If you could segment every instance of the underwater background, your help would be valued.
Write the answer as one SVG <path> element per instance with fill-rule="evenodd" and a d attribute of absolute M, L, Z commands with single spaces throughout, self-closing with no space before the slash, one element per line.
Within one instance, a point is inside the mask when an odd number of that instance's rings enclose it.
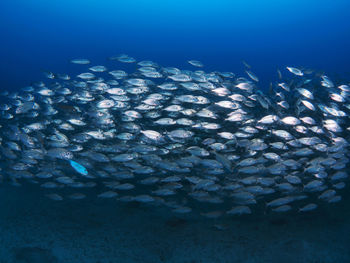
<path fill-rule="evenodd" d="M 348 13 L 350 1 L 342 0 L 331 1 L 323 0 L 291 1 L 227 0 L 210 1 L 206 0 L 199 1 L 123 0 L 49 1 L 41 0 L 3 0 L 0 4 L 0 28 L 1 32 L 0 67 L 2 86 L 8 89 L 17 89 L 33 81 L 42 79 L 41 70 L 50 70 L 54 72 L 70 72 L 77 67 L 68 63 L 71 58 L 87 57 L 95 63 L 104 63 L 107 57 L 124 53 L 134 57 L 138 60 L 153 60 L 163 66 L 190 67 L 186 61 L 194 58 L 203 62 L 206 70 L 230 71 L 243 74 L 242 59 L 251 65 L 253 70 L 263 82 L 264 87 L 277 78 L 276 69 L 291 65 L 308 67 L 343 77 L 349 74 L 350 42 L 349 18 Z"/>
<path fill-rule="evenodd" d="M 192 69 L 187 61 L 193 59 L 203 62 L 205 71 L 230 71 L 240 75 L 245 75 L 242 61 L 246 61 L 260 80 L 258 86 L 265 91 L 278 76 L 276 70 L 291 66 L 310 68 L 324 72 L 334 80 L 350 82 L 350 2 L 345 0 L 266 1 L 250 0 L 185 1 L 137 0 L 60 0 L 1 0 L 0 5 L 0 90 L 16 91 L 44 78 L 43 74 L 46 70 L 73 75 L 80 73 L 80 69 L 69 62 L 72 58 L 87 58 L 97 65 L 109 65 L 108 57 L 124 53 L 140 60 L 152 60 L 165 67 L 170 66 L 186 69 Z M 30 185 L 19 187 L 4 184 L 0 186 L 0 263 L 20 262 L 100 263 L 135 262 L 179 262 L 183 263 L 236 262 L 302 262 L 313 263 L 336 262 L 350 262 L 350 214 L 349 195 L 345 194 L 341 203 L 305 215 L 297 214 L 293 216 L 273 215 L 261 215 L 222 220 L 176 216 L 163 209 L 121 204 L 111 200 L 90 199 L 75 201 L 52 202 Z"/>

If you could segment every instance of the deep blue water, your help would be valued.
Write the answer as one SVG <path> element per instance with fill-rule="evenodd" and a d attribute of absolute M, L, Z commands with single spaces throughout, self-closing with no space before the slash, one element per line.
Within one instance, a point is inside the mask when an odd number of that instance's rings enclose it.
<path fill-rule="evenodd" d="M 348 14 L 350 2 L 345 0 L 330 1 L 322 0 L 295 1 L 289 0 L 280 1 L 240 0 L 195 1 L 127 0 L 78 0 L 74 1 L 66 0 L 1 0 L 0 5 L 0 29 L 1 33 L 0 50 L 0 70 L 1 88 L 16 89 L 42 78 L 41 70 L 70 73 L 77 69 L 68 63 L 69 59 L 77 57 L 87 57 L 97 64 L 105 63 L 106 57 L 122 53 L 126 53 L 138 59 L 149 59 L 166 66 L 191 67 L 185 62 L 189 59 L 201 60 L 206 66 L 205 70 L 215 70 L 232 71 L 243 75 L 241 60 L 247 61 L 262 81 L 261 86 L 266 87 L 270 81 L 276 78 L 276 69 L 289 65 L 309 67 L 343 78 L 350 74 L 350 20 Z"/>
<path fill-rule="evenodd" d="M 110 69 L 133 67 L 106 60 L 110 56 L 125 53 L 139 60 L 151 60 L 163 65 L 194 70 L 186 61 L 192 59 L 203 61 L 206 71 L 230 71 L 245 76 L 242 60 L 247 61 L 260 80 L 259 85 L 265 89 L 277 76 L 276 70 L 291 66 L 311 68 L 326 72 L 334 80 L 350 80 L 350 0 L 218 0 L 214 1 L 152 0 L 0 0 L 0 90 L 16 90 L 35 81 L 44 79 L 43 70 L 74 75 L 81 72 L 82 67 L 68 63 L 71 58 L 89 58 L 93 65 L 107 64 Z M 61 263 L 168 262 L 195 263 L 218 262 L 282 262 L 291 263 L 350 262 L 350 224 L 349 193 L 343 195 L 344 200 L 337 206 L 327 208 L 305 216 L 298 214 L 294 217 L 266 217 L 230 219 L 226 221 L 184 220 L 176 218 L 166 210 L 153 210 L 133 204 L 129 206 L 96 198 L 75 202 L 71 200 L 54 203 L 35 188 L 0 185 L 0 263 L 43 262 Z M 215 222 L 225 231 L 215 228 Z M 60 260 L 52 259 L 51 253 Z"/>

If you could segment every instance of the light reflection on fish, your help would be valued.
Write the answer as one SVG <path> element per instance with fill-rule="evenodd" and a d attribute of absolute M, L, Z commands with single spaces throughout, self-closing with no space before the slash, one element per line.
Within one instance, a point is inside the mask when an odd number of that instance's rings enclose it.
<path fill-rule="evenodd" d="M 135 58 L 124 54 L 109 58 L 115 67 L 110 69 L 103 65 L 90 66 L 75 77 L 45 71 L 47 80 L 38 82 L 17 92 L 0 92 L 6 101 L 0 105 L 0 140 L 1 166 L 5 181 L 18 185 L 25 181 L 33 182 L 52 192 L 48 197 L 57 201 L 65 199 L 80 200 L 91 194 L 91 188 L 102 189 L 95 193 L 98 198 L 111 198 L 124 202 L 137 202 L 150 205 L 162 205 L 170 208 L 174 213 L 184 214 L 193 212 L 209 218 L 250 214 L 262 207 L 265 212 L 278 213 L 308 212 L 314 210 L 321 204 L 332 204 L 340 201 L 348 179 L 347 169 L 349 161 L 348 142 L 350 128 L 346 121 L 350 108 L 350 86 L 338 83 L 326 75 L 293 67 L 286 67 L 288 79 L 282 79 L 282 73 L 278 70 L 278 82 L 270 84 L 270 95 L 265 95 L 256 85 L 259 79 L 250 69 L 250 65 L 243 61 L 250 79 L 237 76 L 231 72 L 206 72 L 202 62 L 190 59 L 188 63 L 201 69 L 194 71 L 162 66 L 148 60 L 137 62 Z M 137 68 L 134 73 L 123 71 L 121 63 L 134 63 Z M 72 63 L 88 67 L 90 59 L 71 59 Z"/>

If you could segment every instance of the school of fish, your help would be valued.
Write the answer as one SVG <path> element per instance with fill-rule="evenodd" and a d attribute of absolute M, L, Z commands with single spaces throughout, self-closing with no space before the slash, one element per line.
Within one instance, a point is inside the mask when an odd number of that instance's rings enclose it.
<path fill-rule="evenodd" d="M 232 72 L 204 72 L 202 62 L 195 60 L 188 61 L 193 70 L 183 70 L 172 67 L 162 67 L 151 61 L 137 61 L 126 54 L 109 58 L 116 64 L 113 70 L 101 65 L 91 66 L 89 59 L 74 59 L 70 62 L 82 68 L 83 72 L 76 76 L 46 72 L 46 79 L 16 92 L 1 91 L 0 118 L 0 172 L 3 181 L 18 186 L 29 182 L 41 187 L 46 195 L 54 200 L 91 198 L 91 194 L 100 198 L 112 198 L 122 202 L 137 202 L 145 205 L 166 206 L 176 214 L 197 213 L 209 218 L 236 216 L 252 213 L 259 210 L 265 213 L 306 213 L 320 206 L 327 206 L 340 201 L 348 179 L 350 88 L 346 83 L 334 83 L 327 75 L 296 67 L 287 67 L 278 73 L 277 81 L 270 86 L 269 94 L 263 92 L 257 88 L 259 80 L 245 61 L 246 77 L 238 77 Z M 122 70 L 123 63 L 133 63 L 136 67 L 135 73 Z"/>

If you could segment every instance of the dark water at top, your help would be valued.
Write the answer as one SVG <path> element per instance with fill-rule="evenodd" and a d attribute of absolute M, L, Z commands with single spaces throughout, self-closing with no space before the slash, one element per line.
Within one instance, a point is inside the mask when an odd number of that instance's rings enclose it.
<path fill-rule="evenodd" d="M 214 70 L 231 71 L 244 74 L 241 60 L 247 61 L 262 81 L 263 87 L 276 78 L 276 69 L 291 65 L 313 68 L 343 77 L 349 74 L 350 47 L 349 12 L 350 2 L 345 0 L 329 1 L 323 0 L 293 1 L 224 0 L 212 1 L 205 0 L 201 1 L 122 0 L 118 1 L 106 0 L 101 1 L 89 0 L 84 1 L 4 0 L 0 4 L 0 22 L 1 38 L 0 53 L 1 61 L 0 66 L 1 88 L 16 89 L 42 77 L 40 70 L 51 70 L 57 72 L 71 72 L 72 68 L 68 62 L 71 57 L 87 57 L 95 63 L 104 63 L 106 57 L 117 54 L 126 53 L 140 60 L 150 59 L 162 65 L 184 67 L 188 59 L 199 59 L 206 65 L 205 70 Z"/>

